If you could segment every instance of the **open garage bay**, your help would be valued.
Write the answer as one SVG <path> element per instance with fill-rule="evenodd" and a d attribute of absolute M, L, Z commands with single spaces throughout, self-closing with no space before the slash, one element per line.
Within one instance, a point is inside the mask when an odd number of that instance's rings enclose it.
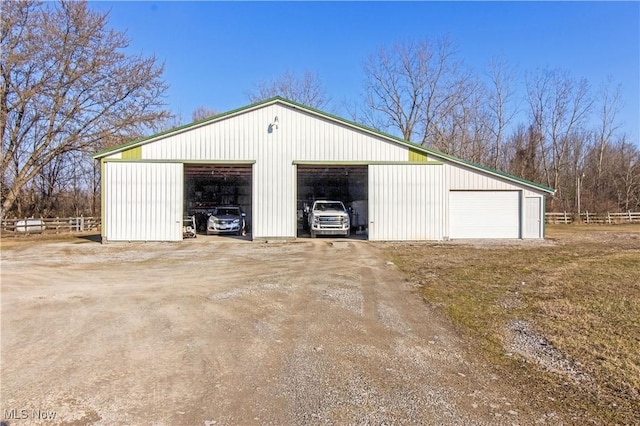
<path fill-rule="evenodd" d="M 310 236 L 306 224 L 307 218 L 305 212 L 305 207 L 311 207 L 315 200 L 332 200 L 341 201 L 349 209 L 352 231 L 352 235 L 364 236 L 368 223 L 368 165 L 323 165 L 297 165 L 297 198 L 298 220 L 297 233 L 298 237 Z"/>
<path fill-rule="evenodd" d="M 194 215 L 196 219 L 197 231 L 205 234 L 208 214 L 216 207 L 223 206 L 239 206 L 246 215 L 247 231 L 250 232 L 252 220 L 252 164 L 185 164 L 184 169 L 185 181 L 185 213 L 190 216 Z"/>

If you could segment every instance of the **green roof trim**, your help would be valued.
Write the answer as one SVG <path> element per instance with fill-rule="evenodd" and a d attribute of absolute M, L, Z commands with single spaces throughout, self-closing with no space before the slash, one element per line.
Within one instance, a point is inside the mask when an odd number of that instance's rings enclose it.
<path fill-rule="evenodd" d="M 442 165 L 446 163 L 439 161 L 364 161 L 297 161 L 297 160 L 292 163 L 298 166 L 316 166 L 337 167 L 380 165 L 417 165 L 421 166 Z"/>
<path fill-rule="evenodd" d="M 168 135 L 178 133 L 209 123 L 240 114 L 269 105 L 279 103 L 292 108 L 302 110 L 348 126 L 407 147 L 414 152 L 413 157 L 421 153 L 473 169 L 480 170 L 495 176 L 514 182 L 525 185 L 550 194 L 555 194 L 555 189 L 539 184 L 484 166 L 444 153 L 432 148 L 428 148 L 393 135 L 386 133 L 320 110 L 277 96 L 265 100 L 232 110 L 146 137 L 98 152 L 93 155 L 93 159 L 100 159 L 112 154 L 145 144 Z"/>

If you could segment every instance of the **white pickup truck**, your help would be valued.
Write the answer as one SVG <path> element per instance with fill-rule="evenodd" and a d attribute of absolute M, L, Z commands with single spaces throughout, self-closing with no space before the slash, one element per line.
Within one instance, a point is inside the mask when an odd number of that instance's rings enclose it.
<path fill-rule="evenodd" d="M 319 200 L 314 202 L 312 207 L 308 213 L 308 221 L 311 238 L 315 238 L 318 235 L 337 235 L 348 236 L 350 233 L 350 217 L 344 205 L 341 201 L 335 201 Z"/>

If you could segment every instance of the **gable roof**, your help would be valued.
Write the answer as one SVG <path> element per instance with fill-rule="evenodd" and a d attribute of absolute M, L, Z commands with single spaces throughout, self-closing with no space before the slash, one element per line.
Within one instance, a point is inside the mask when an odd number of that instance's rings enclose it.
<path fill-rule="evenodd" d="M 100 159 L 110 155 L 153 142 L 162 138 L 189 130 L 268 106 L 276 104 L 281 104 L 294 109 L 299 109 L 308 113 L 352 128 L 406 147 L 429 156 L 498 177 L 550 194 L 554 194 L 555 190 L 551 188 L 481 165 L 441 152 L 435 149 L 422 146 L 395 136 L 317 109 L 277 96 L 265 100 L 184 125 L 97 152 L 93 155 L 93 159 Z"/>

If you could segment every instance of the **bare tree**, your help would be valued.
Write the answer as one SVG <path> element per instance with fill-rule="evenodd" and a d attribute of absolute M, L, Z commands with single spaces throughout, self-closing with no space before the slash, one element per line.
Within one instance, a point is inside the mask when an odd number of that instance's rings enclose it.
<path fill-rule="evenodd" d="M 485 89 L 479 80 L 457 59 L 455 46 L 447 37 L 434 41 L 424 40 L 396 43 L 389 47 L 382 47 L 368 58 L 364 65 L 365 83 L 363 98 L 365 109 L 363 113 L 366 124 L 378 129 L 392 133 L 399 133 L 404 139 L 433 147 L 445 152 L 477 161 L 485 156 L 487 125 L 483 96 Z"/>
<path fill-rule="evenodd" d="M 527 90 L 530 115 L 535 131 L 541 136 L 539 152 L 543 167 L 546 185 L 559 189 L 556 198 L 562 198 L 567 186 L 562 180 L 563 171 L 572 167 L 576 163 L 569 157 L 572 138 L 578 136 L 591 110 L 593 102 L 590 92 L 588 82 L 584 79 L 574 80 L 566 72 L 559 70 L 542 70 L 531 75 L 527 81 Z"/>
<path fill-rule="evenodd" d="M 600 88 L 598 95 L 599 103 L 598 107 L 599 117 L 599 124 L 595 134 L 595 147 L 597 150 L 597 163 L 595 169 L 596 174 L 595 179 L 596 190 L 602 190 L 604 169 L 605 152 L 613 142 L 613 137 L 619 127 L 617 121 L 617 116 L 622 107 L 621 94 L 621 86 L 613 87 L 613 82 L 611 78 Z"/>
<path fill-rule="evenodd" d="M 516 80 L 515 71 L 504 60 L 492 59 L 489 64 L 489 68 L 490 88 L 487 92 L 487 106 L 489 113 L 489 129 L 493 136 L 493 150 L 490 164 L 494 169 L 498 169 L 502 165 L 504 160 L 501 156 L 506 131 L 516 114 L 518 110 L 515 104 L 515 84 Z"/>
<path fill-rule="evenodd" d="M 478 163 L 486 164 L 491 150 L 488 145 L 491 141 L 488 125 L 489 121 L 485 105 L 486 93 L 484 85 L 470 74 L 465 74 L 456 83 L 455 89 L 449 97 L 447 103 L 438 118 L 430 121 L 432 135 L 429 139 L 429 145 L 441 151 Z"/>
<path fill-rule="evenodd" d="M 433 60 L 434 53 L 431 47 L 426 41 L 418 42 L 396 43 L 390 48 L 382 47 L 374 54 L 370 56 L 364 66 L 365 77 L 364 102 L 366 110 L 364 118 L 367 124 L 380 130 L 393 132 L 399 130 L 404 140 L 412 140 L 418 131 L 418 126 L 422 124 L 425 111 L 425 99 L 428 90 L 426 78 L 427 70 Z"/>
<path fill-rule="evenodd" d="M 253 90 L 246 94 L 250 102 L 258 102 L 276 96 L 280 96 L 290 100 L 313 108 L 322 109 L 327 106 L 330 100 L 327 95 L 326 90 L 318 74 L 306 71 L 301 75 L 297 75 L 287 70 L 284 74 L 270 81 L 262 81 L 256 84 Z"/>
<path fill-rule="evenodd" d="M 129 44 L 125 35 L 107 28 L 107 15 L 91 11 L 86 2 L 63 1 L 58 4 L 42 4 L 31 1 L 8 1 L 1 4 L 2 20 L 0 31 L 2 81 L 0 87 L 0 132 L 2 140 L 2 216 L 12 209 L 21 191 L 48 168 L 54 167 L 57 161 L 68 153 L 89 152 L 105 147 L 108 140 L 115 135 L 140 134 L 157 120 L 166 119 L 169 115 L 163 108 L 163 95 L 167 87 L 161 79 L 163 68 L 154 57 L 128 56 L 122 51 Z"/>
<path fill-rule="evenodd" d="M 626 136 L 622 135 L 614 144 L 611 150 L 613 167 L 605 172 L 611 175 L 610 180 L 613 188 L 609 192 L 610 196 L 614 197 L 616 207 L 626 211 L 640 207 L 640 151 L 637 146 L 629 143 Z"/>
<path fill-rule="evenodd" d="M 198 121 L 206 119 L 217 114 L 217 113 L 214 109 L 203 106 L 199 106 L 193 111 L 192 116 L 192 121 Z"/>
<path fill-rule="evenodd" d="M 512 174 L 534 182 L 542 180 L 539 168 L 539 153 L 538 148 L 540 145 L 541 136 L 533 125 L 526 128 L 520 124 L 506 141 L 505 148 L 505 155 L 509 161 L 509 166 L 506 170 Z"/>

